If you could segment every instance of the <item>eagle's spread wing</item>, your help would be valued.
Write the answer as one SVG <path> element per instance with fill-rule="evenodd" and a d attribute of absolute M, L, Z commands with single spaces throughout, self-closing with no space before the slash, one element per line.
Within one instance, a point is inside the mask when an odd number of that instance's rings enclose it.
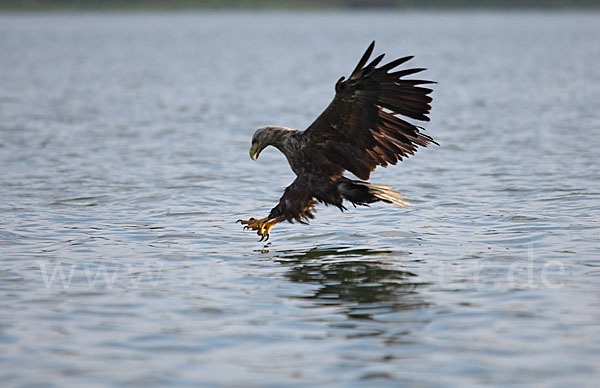
<path fill-rule="evenodd" d="M 435 140 L 420 132 L 423 128 L 397 117 L 400 115 L 417 120 L 429 121 L 427 115 L 430 111 L 432 98 L 428 96 L 433 90 L 418 85 L 436 83 L 424 80 L 402 79 L 402 77 L 425 70 L 420 68 L 391 71 L 413 57 L 404 57 L 377 68 L 384 55 L 379 56 L 365 66 L 372 53 L 375 42 L 372 42 L 347 81 L 343 76 L 336 84 L 336 94 L 333 100 L 323 113 L 316 119 L 304 133 L 307 141 L 306 148 L 317 159 L 328 164 L 327 169 L 332 175 L 339 175 L 346 169 L 361 179 L 367 180 L 371 173 L 378 165 L 387 166 L 414 154 L 418 146 L 426 146 Z"/>

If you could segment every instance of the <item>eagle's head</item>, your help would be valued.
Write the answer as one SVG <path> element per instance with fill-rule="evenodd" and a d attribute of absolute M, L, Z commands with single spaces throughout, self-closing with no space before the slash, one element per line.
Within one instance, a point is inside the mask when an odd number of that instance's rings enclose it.
<path fill-rule="evenodd" d="M 284 140 L 286 133 L 290 131 L 288 128 L 276 126 L 266 126 L 256 130 L 252 138 L 251 147 L 249 153 L 251 159 L 256 160 L 263 149 L 270 145 L 278 147 Z"/>

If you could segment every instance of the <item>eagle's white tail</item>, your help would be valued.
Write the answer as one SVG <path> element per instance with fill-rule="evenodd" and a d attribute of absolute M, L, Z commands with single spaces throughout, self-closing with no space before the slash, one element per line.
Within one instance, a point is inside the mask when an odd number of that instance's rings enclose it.
<path fill-rule="evenodd" d="M 397 191 L 392 190 L 392 186 L 388 185 L 371 184 L 371 183 L 364 182 L 363 184 L 367 186 L 369 193 L 378 198 L 384 201 L 389 202 L 401 207 L 406 208 L 405 205 L 409 205 L 409 202 L 401 198 L 401 193 Z"/>

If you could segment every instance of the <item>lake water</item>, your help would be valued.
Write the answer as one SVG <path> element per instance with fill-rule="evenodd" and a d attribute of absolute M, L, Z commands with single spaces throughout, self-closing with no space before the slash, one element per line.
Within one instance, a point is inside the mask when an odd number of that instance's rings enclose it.
<path fill-rule="evenodd" d="M 600 378 L 600 37 L 600 13 L 373 12 L 265 13 L 72 13 L 0 15 L 0 384 L 7 387 L 156 386 L 337 386 L 596 385 Z M 236 219 L 265 216 L 294 177 L 282 154 L 267 148 L 256 163 L 247 156 L 253 129 L 270 123 L 304 129 L 332 99 L 334 81 L 350 72 L 372 39 L 391 58 L 416 54 L 410 65 L 430 68 L 423 76 L 436 81 L 432 117 L 426 131 L 440 142 L 397 166 L 375 172 L 372 182 L 392 184 L 413 204 L 406 210 L 380 204 L 343 213 L 321 206 L 312 225 L 277 225 L 267 246 L 252 232 L 243 232 Z"/>

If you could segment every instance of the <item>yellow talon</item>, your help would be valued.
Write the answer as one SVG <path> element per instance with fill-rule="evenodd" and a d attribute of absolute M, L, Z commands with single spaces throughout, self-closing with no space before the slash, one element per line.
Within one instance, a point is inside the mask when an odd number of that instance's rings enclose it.
<path fill-rule="evenodd" d="M 242 225 L 245 225 L 244 229 L 260 230 L 262 224 L 263 224 L 269 219 L 266 217 L 262 219 L 259 219 L 251 218 L 248 220 L 238 220 L 239 223 L 240 221 Z"/>
<path fill-rule="evenodd" d="M 250 229 L 251 230 L 257 231 L 257 235 L 261 237 L 260 241 L 267 241 L 270 235 L 270 231 L 274 225 L 284 220 L 281 217 L 273 219 L 269 219 L 268 217 L 264 217 L 266 218 L 258 219 L 251 218 L 248 220 L 240 220 L 236 221 L 244 225 L 244 230 Z"/>

